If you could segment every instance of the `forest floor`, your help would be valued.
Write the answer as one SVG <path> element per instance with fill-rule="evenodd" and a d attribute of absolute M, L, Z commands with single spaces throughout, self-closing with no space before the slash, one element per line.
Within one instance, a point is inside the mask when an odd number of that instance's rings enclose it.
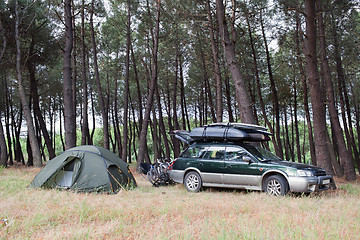
<path fill-rule="evenodd" d="M 135 189 L 128 191 L 121 190 L 117 195 L 75 193 L 70 191 L 31 189 L 25 188 L 40 169 L 14 166 L 6 169 L 0 169 L 0 239 L 358 239 L 360 228 L 360 178 L 355 182 L 350 183 L 342 179 L 335 179 L 338 189 L 304 196 L 271 197 L 264 193 L 235 190 L 210 188 L 198 193 L 188 193 L 182 185 L 169 186 L 154 188 L 142 175 L 133 172 L 139 186 Z"/>

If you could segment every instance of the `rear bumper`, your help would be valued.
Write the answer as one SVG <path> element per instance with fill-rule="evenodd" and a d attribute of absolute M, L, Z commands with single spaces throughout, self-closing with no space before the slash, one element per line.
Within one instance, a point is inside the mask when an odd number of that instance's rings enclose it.
<path fill-rule="evenodd" d="M 315 192 L 319 191 L 328 190 L 330 187 L 333 180 L 332 176 L 328 175 L 327 176 L 311 177 L 289 177 L 288 179 L 290 190 L 290 191 L 295 192 Z"/>
<path fill-rule="evenodd" d="M 179 183 L 183 183 L 184 175 L 185 171 L 183 170 L 169 170 L 169 173 L 170 177 L 174 182 Z"/>

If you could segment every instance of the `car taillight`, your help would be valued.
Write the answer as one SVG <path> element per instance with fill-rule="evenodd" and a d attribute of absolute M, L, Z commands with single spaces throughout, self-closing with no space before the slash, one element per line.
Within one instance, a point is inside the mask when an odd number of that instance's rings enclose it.
<path fill-rule="evenodd" d="M 173 168 L 173 165 L 176 161 L 178 159 L 174 159 L 170 164 L 168 168 L 170 170 L 174 169 Z"/>

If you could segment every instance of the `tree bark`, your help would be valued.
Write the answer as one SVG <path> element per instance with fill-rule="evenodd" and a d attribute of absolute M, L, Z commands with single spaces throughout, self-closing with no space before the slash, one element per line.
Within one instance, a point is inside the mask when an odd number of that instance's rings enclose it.
<path fill-rule="evenodd" d="M 270 83 L 272 95 L 273 105 L 275 117 L 275 133 L 274 131 L 276 142 L 276 146 L 275 150 L 277 155 L 281 158 L 283 158 L 283 152 L 281 139 L 280 134 L 281 129 L 280 128 L 280 111 L 278 95 L 273 75 L 270 57 L 270 54 L 268 48 L 267 39 L 265 33 L 265 31 L 263 21 L 262 12 L 260 9 L 260 21 L 262 33 L 266 55 L 267 65 Z"/>
<path fill-rule="evenodd" d="M 127 16 L 126 47 L 125 73 L 124 98 L 124 103 L 123 124 L 123 133 L 122 154 L 122 158 L 125 162 L 126 161 L 128 153 L 128 125 L 129 93 L 129 89 L 130 67 L 130 56 L 131 34 L 131 17 L 130 4 L 130 0 L 127 0 Z"/>
<path fill-rule="evenodd" d="M 25 117 L 29 136 L 29 140 L 31 145 L 31 149 L 34 159 L 34 167 L 42 167 L 42 162 L 39 144 L 36 135 L 35 129 L 31 112 L 27 99 L 22 81 L 21 62 L 20 36 L 19 31 L 20 19 L 18 9 L 18 1 L 16 0 L 15 7 L 15 13 L 16 17 L 15 22 L 15 30 L 16 52 L 16 61 L 17 81 L 20 99 Z"/>
<path fill-rule="evenodd" d="M 139 169 L 140 163 L 144 162 L 145 155 L 147 147 L 147 143 L 146 138 L 148 129 L 148 125 L 150 120 L 150 115 L 153 104 L 155 88 L 157 84 L 157 72 L 158 68 L 157 63 L 157 59 L 159 39 L 160 16 L 161 6 L 160 1 L 162 0 L 157 0 L 156 3 L 157 7 L 156 20 L 154 32 L 153 45 L 152 55 L 153 59 L 152 64 L 152 73 L 151 82 L 149 86 L 148 96 L 147 99 L 145 113 L 140 135 L 139 144 L 139 149 L 137 163 L 137 169 Z"/>
<path fill-rule="evenodd" d="M 40 103 L 38 92 L 38 85 L 37 81 L 35 77 L 35 64 L 32 60 L 32 57 L 34 53 L 34 46 L 35 44 L 33 36 L 32 38 L 29 49 L 29 56 L 30 56 L 27 60 L 26 64 L 29 72 L 30 84 L 30 91 L 32 96 L 33 102 L 33 107 L 34 113 L 39 124 L 47 148 L 48 150 L 50 160 L 51 159 L 55 157 L 55 151 L 52 145 L 52 144 L 47 127 L 40 108 Z"/>
<path fill-rule="evenodd" d="M 82 132 L 82 136 L 81 141 L 82 145 L 86 145 L 89 144 L 90 140 L 89 124 L 88 121 L 89 121 L 88 116 L 88 86 L 86 72 L 86 60 L 85 39 L 85 0 L 82 0 L 81 13 L 81 67 L 82 89 L 83 90 L 82 97 L 83 97 L 82 102 L 82 126 L 81 130 Z"/>
<path fill-rule="evenodd" d="M 237 62 L 234 45 L 230 40 L 229 33 L 227 27 L 227 23 L 225 15 L 225 9 L 223 4 L 223 0 L 216 0 L 217 12 L 220 33 L 221 33 L 225 54 L 226 61 L 233 78 L 236 92 L 236 97 L 239 107 L 239 111 L 242 122 L 246 123 L 255 124 L 255 118 L 253 114 L 251 102 L 247 91 L 245 82 L 240 71 L 240 68 Z"/>
<path fill-rule="evenodd" d="M 99 72 L 98 64 L 96 43 L 94 26 L 93 22 L 94 8 L 94 1 L 96 0 L 92 0 L 91 6 L 90 19 L 90 25 L 92 44 L 93 53 L 93 57 L 95 77 L 98 93 L 99 102 L 103 125 L 103 135 L 104 147 L 105 149 L 109 149 L 109 131 L 108 116 L 108 112 L 106 108 L 105 100 L 103 94 Z"/>
<path fill-rule="evenodd" d="M 6 142 L 4 132 L 2 121 L 2 116 L 0 111 L 0 166 L 4 167 L 8 167 L 7 166 L 8 155 Z M 5 52 L 6 46 L 6 39 L 3 27 L 2 28 L 1 18 L 0 20 L 0 33 L 2 33 L 3 38 L 2 36 L 3 41 L 2 48 L 0 54 L 0 63 L 1 63 Z M 7 97 L 5 91 L 7 91 L 7 90 L 4 83 L 4 86 L 3 92 L 2 97 L 4 97 L 5 103 L 6 101 L 5 97 L 6 98 Z M 5 80 L 4 82 L 7 80 L 5 78 Z"/>
<path fill-rule="evenodd" d="M 0 166 L 5 167 L 7 167 L 7 164 L 8 156 L 6 142 L 4 133 L 3 126 L 1 118 L 0 119 Z"/>
<path fill-rule="evenodd" d="M 72 16 L 71 0 L 64 0 L 65 22 L 65 43 L 63 65 L 63 83 L 64 105 L 64 111 L 65 145 L 65 150 L 76 146 L 76 114 L 74 110 L 73 91 L 72 73 L 71 66 L 71 59 L 73 44 Z"/>
<path fill-rule="evenodd" d="M 213 23 L 211 11 L 210 2 L 211 1 L 207 0 L 206 3 L 207 10 L 207 14 L 209 29 L 211 45 L 213 62 L 214 68 L 214 72 L 216 95 L 216 121 L 218 122 L 222 122 L 223 120 L 223 112 L 222 91 L 222 81 L 221 76 L 220 67 L 218 59 L 218 47 L 215 40 Z"/>
<path fill-rule="evenodd" d="M 323 20 L 322 13 L 321 3 L 322 2 L 318 1 L 319 10 L 318 17 L 318 22 L 320 42 L 320 48 L 321 70 L 323 79 L 324 79 L 327 92 L 328 106 L 330 117 L 331 123 L 333 127 L 336 142 L 332 144 L 337 144 L 339 152 L 340 162 L 344 169 L 345 176 L 347 180 L 355 180 L 356 178 L 354 163 L 352 156 L 348 150 L 345 141 L 343 132 L 340 124 L 339 115 L 335 105 L 335 97 L 334 92 L 333 85 L 330 72 L 326 49 L 327 48 L 325 36 L 325 28 Z"/>
<path fill-rule="evenodd" d="M 327 173 L 333 175 L 334 173 L 333 169 L 331 165 L 329 154 L 327 149 L 326 140 L 327 133 L 326 124 L 326 117 L 325 108 L 322 91 L 320 84 L 320 82 L 317 65 L 316 44 L 316 23 L 315 0 L 305 0 L 306 24 L 306 33 L 304 55 L 305 53 L 306 67 L 307 75 L 310 89 L 310 93 L 313 111 L 314 134 L 315 144 L 315 149 L 317 161 L 318 165 L 325 169 Z"/>
<path fill-rule="evenodd" d="M 313 165 L 317 165 L 315 150 L 314 140 L 313 135 L 313 129 L 312 127 L 310 114 L 308 98 L 308 86 L 307 82 L 306 75 L 303 65 L 303 60 L 301 54 L 301 44 L 303 40 L 301 36 L 303 35 L 303 30 L 302 32 L 300 20 L 298 11 L 297 13 L 296 11 L 296 28 L 295 32 L 296 52 L 296 59 L 298 66 L 300 74 L 302 85 L 304 103 L 304 107 L 306 122 L 306 124 L 308 132 L 308 136 L 309 140 L 311 161 Z"/>

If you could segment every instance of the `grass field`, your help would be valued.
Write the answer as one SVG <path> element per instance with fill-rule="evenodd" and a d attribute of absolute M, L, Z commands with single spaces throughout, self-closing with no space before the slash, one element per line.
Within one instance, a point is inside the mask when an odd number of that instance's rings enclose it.
<path fill-rule="evenodd" d="M 218 189 L 208 189 L 199 193 L 189 193 L 180 185 L 155 188 L 140 175 L 134 173 L 139 186 L 135 189 L 130 191 L 122 191 L 115 195 L 99 194 L 81 194 L 68 191 L 27 189 L 26 187 L 39 170 L 33 168 L 13 167 L 0 170 L 0 239 L 359 239 L 360 223 L 360 183 L 350 183 L 337 179 L 338 190 L 315 194 L 305 197 L 288 196 L 279 198 L 267 196 L 265 193 Z"/>

